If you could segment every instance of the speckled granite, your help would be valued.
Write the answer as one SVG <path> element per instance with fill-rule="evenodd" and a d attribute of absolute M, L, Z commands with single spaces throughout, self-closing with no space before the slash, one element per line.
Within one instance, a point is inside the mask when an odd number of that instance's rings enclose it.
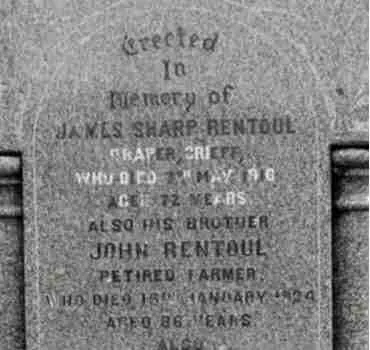
<path fill-rule="evenodd" d="M 22 226 L 20 218 L 0 218 L 0 252 L 1 256 L 0 273 L 0 308 L 1 312 L 0 333 L 0 348 L 3 350 L 21 350 L 25 349 L 25 334 L 24 303 L 24 284 L 22 244 L 23 237 L 22 234 Z"/>
<path fill-rule="evenodd" d="M 200 348 L 204 350 L 328 350 L 332 348 L 332 209 L 330 175 L 330 146 L 335 143 L 350 143 L 367 139 L 368 89 L 368 1 L 268 0 L 255 1 L 225 0 L 127 0 L 5 0 L 0 3 L 0 30 L 2 53 L 0 60 L 0 151 L 19 150 L 23 156 L 27 350 L 194 350 Z M 169 208 L 157 203 L 144 208 L 113 208 L 109 199 L 119 194 L 144 190 L 156 198 L 162 193 L 179 194 L 242 191 L 246 193 L 244 205 L 225 207 L 186 204 Z M 162 250 L 166 242 L 191 242 L 216 239 L 261 242 L 263 254 L 250 257 L 164 258 Z M 254 183 L 196 183 L 185 178 L 176 183 L 165 183 L 162 176 L 167 171 L 181 171 L 184 167 L 193 170 L 275 168 L 275 182 L 261 181 Z M 120 172 L 128 169 L 149 170 L 162 174 L 157 185 L 80 185 L 75 174 L 90 171 Z M 185 217 L 267 215 L 269 224 L 245 229 L 208 229 L 189 230 L 184 227 Z M 98 242 L 149 244 L 150 258 L 131 261 L 115 259 L 92 260 L 91 255 Z M 174 269 L 178 275 L 175 282 L 137 283 L 112 283 L 118 276 L 99 276 L 99 270 L 120 270 L 125 269 Z M 239 146 L 243 157 L 224 161 L 192 162 L 178 156 L 180 149 L 193 145 Z M 256 278 L 240 282 L 186 281 L 189 270 L 210 269 L 216 267 L 255 268 Z M 174 147 L 176 157 L 167 161 L 135 164 L 112 157 L 112 149 L 143 147 Z M 246 135 L 232 136 L 207 134 L 207 119 L 250 118 L 267 121 Z M 133 123 L 142 121 L 159 123 L 166 120 L 181 123 L 196 121 L 180 136 L 142 137 Z M 182 297 L 212 290 L 250 291 L 248 302 L 225 302 L 215 306 L 190 302 Z M 173 230 L 156 227 L 146 231 L 138 226 L 146 218 L 162 219 L 174 217 L 176 224 Z M 134 219 L 135 229 L 115 232 L 109 224 L 114 219 Z M 117 307 L 115 299 L 106 307 L 93 304 L 95 293 L 122 296 Z M 119 108 L 112 109 L 112 92 L 132 92 L 128 110 L 121 98 Z M 142 293 L 159 292 L 163 301 L 140 307 L 138 300 Z M 131 321 L 130 329 L 114 328 L 109 320 L 129 316 L 144 318 Z M 282 133 L 264 132 L 274 118 L 284 118 L 285 124 Z M 184 325 L 172 317 L 169 329 L 160 321 L 161 317 L 183 315 L 187 317 Z M 165 68 L 168 60 L 175 63 L 169 80 Z M 172 47 L 172 36 L 167 33 L 177 33 L 178 44 Z M 232 327 L 224 326 L 235 314 L 237 319 Z M 70 138 L 61 137 L 66 122 Z M 226 315 L 228 321 L 219 319 L 215 327 L 215 316 Z M 93 137 L 85 137 L 91 132 L 92 124 L 97 126 Z M 147 327 L 146 317 L 152 318 L 153 327 Z M 163 93 L 158 98 L 142 94 Z M 128 294 L 135 301 L 127 305 Z M 182 30 L 187 44 L 181 42 Z M 99 223 L 92 230 L 91 221 Z M 119 104 L 117 93 L 113 102 Z"/>
<path fill-rule="evenodd" d="M 24 254 L 23 249 L 24 245 L 23 228 L 23 224 L 21 214 L 21 208 L 22 204 L 21 195 L 22 191 L 20 175 L 21 171 L 20 158 L 16 156 L 0 156 L 0 262 L 0 350 L 21 350 L 25 349 L 25 330 L 24 277 Z"/>
<path fill-rule="evenodd" d="M 369 317 L 368 313 L 369 299 L 369 269 L 368 258 L 369 244 L 368 240 L 369 226 L 369 203 L 368 199 L 369 187 L 369 149 L 364 147 L 347 147 L 332 150 L 333 185 L 333 231 L 332 244 L 333 259 L 332 263 L 333 269 L 333 336 L 334 348 L 339 350 L 346 349 L 368 349 L 369 327 Z"/>

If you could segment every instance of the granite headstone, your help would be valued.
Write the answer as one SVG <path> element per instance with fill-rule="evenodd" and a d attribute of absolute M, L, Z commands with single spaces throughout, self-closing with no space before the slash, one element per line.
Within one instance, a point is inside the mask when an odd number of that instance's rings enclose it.
<path fill-rule="evenodd" d="M 333 276 L 340 282 L 332 263 L 359 252 L 366 257 L 367 241 L 361 238 L 366 229 L 367 208 L 358 217 L 360 224 L 343 223 L 347 228 L 334 236 L 333 219 L 350 220 L 344 215 L 336 216 L 332 197 L 333 152 L 342 147 L 366 148 L 368 129 L 368 5 L 367 1 L 187 0 L 130 1 L 116 0 L 14 0 L 0 4 L 2 48 L 0 94 L 0 152 L 18 151 L 22 158 L 23 207 L 22 242 L 14 242 L 24 248 L 25 298 L 25 339 L 29 350 L 330 350 L 338 339 L 337 349 L 357 348 L 347 335 L 334 337 L 334 330 L 352 332 L 351 324 L 333 323 L 333 315 L 341 317 L 340 310 L 353 310 L 344 306 L 333 313 L 333 290 L 338 301 L 352 303 L 345 291 L 332 288 Z M 346 287 L 358 287 L 362 325 L 367 325 L 367 288 L 363 282 L 369 276 L 365 260 L 347 274 Z M 358 349 L 365 349 L 367 333 L 362 329 Z M 358 234 L 352 237 L 361 247 L 350 244 L 353 227 Z M 359 270 L 352 283 L 348 276 Z M 332 238 L 345 239 L 333 245 Z"/>

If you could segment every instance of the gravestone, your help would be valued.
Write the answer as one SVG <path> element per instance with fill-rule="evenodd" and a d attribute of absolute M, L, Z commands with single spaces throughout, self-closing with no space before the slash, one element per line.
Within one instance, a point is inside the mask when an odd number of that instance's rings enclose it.
<path fill-rule="evenodd" d="M 352 176 L 332 187 L 334 168 L 342 169 L 342 148 L 347 155 L 344 168 L 364 168 L 368 162 L 367 138 L 368 132 L 368 2 L 275 1 L 183 0 L 135 1 L 18 0 L 5 2 L 0 6 L 2 47 L 0 97 L 0 155 L 10 151 L 22 155 L 23 219 L 24 261 L 25 287 L 25 335 L 28 350 L 264 350 L 365 349 L 367 333 L 367 260 L 367 200 L 354 195 L 349 199 L 355 205 L 343 210 L 339 198 L 348 204 L 346 180 L 352 183 Z M 348 215 L 342 211 L 356 210 L 359 199 L 362 212 Z M 351 260 L 357 253 L 362 262 Z"/>

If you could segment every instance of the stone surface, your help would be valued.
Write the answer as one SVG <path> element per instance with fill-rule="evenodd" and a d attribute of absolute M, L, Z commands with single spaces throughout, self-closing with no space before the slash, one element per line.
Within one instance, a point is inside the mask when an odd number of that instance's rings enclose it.
<path fill-rule="evenodd" d="M 362 147 L 354 148 L 347 147 L 332 150 L 332 159 L 333 175 L 332 179 L 333 187 L 333 235 L 332 239 L 333 293 L 333 344 L 336 349 L 368 348 L 369 326 L 368 317 L 369 292 L 368 287 L 369 283 L 368 252 L 369 247 L 368 238 L 369 227 L 368 223 L 369 205 L 368 199 L 369 187 L 369 175 L 368 148 Z"/>
<path fill-rule="evenodd" d="M 0 295 L 1 303 L 0 308 L 2 316 L 0 324 L 0 348 L 3 350 L 23 350 L 25 347 L 25 334 L 24 303 L 24 283 L 22 242 L 23 238 L 22 233 L 22 225 L 19 218 L 0 218 L 0 251 L 1 255 L 0 274 L 0 281 L 1 291 Z"/>
<path fill-rule="evenodd" d="M 2 47 L 0 97 L 0 151 L 21 151 L 23 159 L 27 350 L 96 349 L 168 350 L 332 349 L 332 214 L 330 146 L 337 143 L 351 144 L 367 139 L 368 81 L 368 3 L 364 1 L 334 2 L 310 1 L 185 1 L 181 0 L 135 1 L 17 0 L 0 4 Z M 228 298 L 215 306 L 209 295 L 225 291 Z M 225 216 L 247 218 L 242 227 L 240 222 L 225 226 Z M 202 218 L 202 227 L 186 227 L 187 220 Z M 128 281 L 124 270 L 134 270 L 134 281 Z M 191 159 L 190 155 L 208 156 L 213 159 Z M 126 195 L 131 195 L 128 207 L 124 206 Z M 212 225 L 210 218 L 224 218 Z M 133 249 L 132 257 L 123 249 Z M 98 255 L 107 249 L 107 257 Z"/>
<path fill-rule="evenodd" d="M 24 297 L 25 293 L 24 288 L 24 254 L 23 249 L 24 245 L 23 226 L 21 215 L 22 197 L 22 191 L 20 175 L 21 171 L 20 161 L 20 157 L 10 156 L 0 157 L 0 263 L 0 312 L 1 316 L 0 325 L 0 349 L 5 350 L 25 349 L 25 310 Z"/>
<path fill-rule="evenodd" d="M 333 248 L 335 252 L 333 262 L 334 274 L 333 285 L 335 305 L 334 310 L 334 340 L 336 345 L 336 349 L 350 349 L 361 348 L 366 349 L 368 345 L 368 275 L 368 243 L 367 239 L 368 225 L 368 211 L 358 211 L 356 212 L 343 212 L 339 214 L 335 221 L 334 231 L 335 231 Z"/>

